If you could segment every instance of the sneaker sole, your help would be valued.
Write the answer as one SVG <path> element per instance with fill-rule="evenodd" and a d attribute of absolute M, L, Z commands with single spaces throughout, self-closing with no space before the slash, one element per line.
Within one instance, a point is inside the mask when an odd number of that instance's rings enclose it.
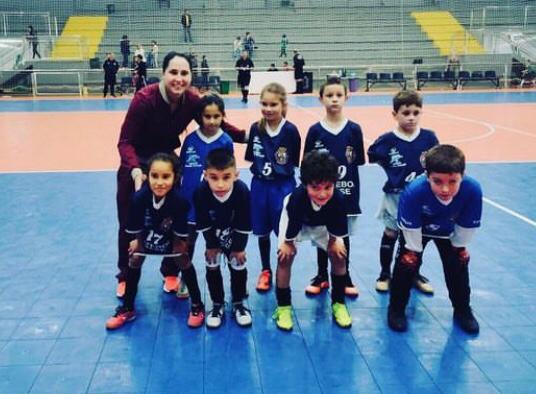
<path fill-rule="evenodd" d="M 126 320 L 123 324 L 116 327 L 108 327 L 107 325 L 105 326 L 107 330 L 116 330 L 122 327 L 128 323 L 131 322 L 136 319 L 136 316 L 134 316 L 129 319 Z"/>
<path fill-rule="evenodd" d="M 375 288 L 376 291 L 382 293 L 388 293 L 389 291 L 389 285 L 388 285 L 384 287 L 385 286 L 380 286 L 376 285 Z"/>

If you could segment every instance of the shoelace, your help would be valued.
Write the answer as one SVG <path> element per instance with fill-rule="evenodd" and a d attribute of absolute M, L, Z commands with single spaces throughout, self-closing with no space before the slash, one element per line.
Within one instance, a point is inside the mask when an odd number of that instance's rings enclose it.
<path fill-rule="evenodd" d="M 327 278 L 323 276 L 317 275 L 311 281 L 311 285 L 317 286 L 321 284 L 323 282 L 327 281 Z"/>
<path fill-rule="evenodd" d="M 235 311 L 238 311 L 241 316 L 243 316 L 247 315 L 247 312 L 249 312 L 249 309 L 248 309 L 242 305 L 236 305 L 235 307 Z"/>
<path fill-rule="evenodd" d="M 221 311 L 222 305 L 218 305 L 220 306 L 214 306 L 211 312 L 211 317 L 220 317 L 222 315 Z"/>

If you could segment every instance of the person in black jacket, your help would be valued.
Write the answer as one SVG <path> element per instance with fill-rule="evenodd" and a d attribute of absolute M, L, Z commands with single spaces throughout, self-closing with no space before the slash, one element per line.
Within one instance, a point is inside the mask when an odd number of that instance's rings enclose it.
<path fill-rule="evenodd" d="M 294 50 L 293 64 L 294 72 L 294 77 L 296 81 L 296 93 L 301 95 L 304 91 L 304 70 L 303 70 L 305 63 L 303 56 L 299 52 L 298 50 Z"/>
<path fill-rule="evenodd" d="M 113 53 L 109 52 L 106 59 L 103 64 L 104 76 L 104 82 L 103 97 L 106 97 L 108 92 L 108 86 L 110 89 L 111 97 L 115 97 L 115 90 L 114 90 L 116 82 L 116 75 L 118 71 L 119 67 L 119 63 L 115 59 Z"/>
<path fill-rule="evenodd" d="M 143 61 L 143 57 L 140 55 L 135 55 L 135 65 L 133 75 L 134 73 L 135 85 L 135 90 L 136 92 L 147 85 L 146 81 L 147 79 L 147 67 L 145 62 Z"/>
<path fill-rule="evenodd" d="M 245 49 L 242 53 L 240 58 L 236 61 L 235 67 L 238 72 L 237 82 L 241 89 L 242 95 L 242 103 L 248 103 L 249 84 L 251 79 L 251 70 L 255 67 L 252 61 L 249 57 L 248 53 Z"/>
<path fill-rule="evenodd" d="M 128 67 L 129 63 L 130 53 L 131 55 L 130 48 L 130 42 L 127 35 L 123 35 L 121 40 L 120 43 L 120 50 L 123 57 L 122 66 L 124 68 Z"/>

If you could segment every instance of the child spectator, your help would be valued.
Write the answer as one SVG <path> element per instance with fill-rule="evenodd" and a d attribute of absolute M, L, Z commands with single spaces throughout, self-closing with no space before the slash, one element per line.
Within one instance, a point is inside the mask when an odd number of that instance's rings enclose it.
<path fill-rule="evenodd" d="M 237 36 L 234 41 L 233 44 L 233 58 L 236 62 L 240 57 L 241 53 L 243 49 L 241 37 L 239 36 Z"/>
<path fill-rule="evenodd" d="M 380 259 L 381 271 L 376 283 L 376 291 L 383 292 L 388 292 L 391 275 L 391 263 L 398 234 L 397 217 L 399 197 L 402 192 L 409 183 L 424 171 L 421 161 L 424 153 L 439 143 L 434 131 L 419 128 L 419 124 L 422 114 L 422 98 L 416 91 L 401 91 L 394 96 L 392 114 L 397 124 L 396 129 L 383 134 L 369 147 L 368 152 L 369 162 L 379 164 L 384 170 L 387 176 L 387 180 L 383 187 L 384 195 L 377 216 L 383 222 L 385 227 L 380 246 Z M 428 280 L 417 271 L 414 286 L 425 294 L 433 294 L 433 289 Z"/>
<path fill-rule="evenodd" d="M 405 331 L 407 327 L 405 308 L 409 300 L 411 286 L 422 260 L 422 255 L 427 244 L 431 239 L 436 244 L 442 263 L 446 284 L 454 311 L 453 317 L 456 323 L 467 333 L 478 333 L 479 325 L 472 312 L 470 305 L 470 291 L 468 266 L 469 254 L 466 248 L 476 230 L 480 226 L 482 209 L 482 192 L 479 183 L 469 176 L 464 176 L 465 166 L 465 156 L 461 150 L 451 145 L 437 145 L 427 152 L 424 159 L 426 176 L 421 176 L 407 186 L 400 197 L 398 212 L 398 224 L 402 232 L 393 274 L 388 315 L 388 326 L 395 331 Z"/>
<path fill-rule="evenodd" d="M 180 170 L 178 162 L 175 156 L 167 153 L 157 153 L 148 160 L 148 186 L 143 187 L 133 195 L 129 211 L 126 232 L 136 237 L 129 244 L 129 262 L 126 278 L 126 288 L 122 306 L 118 307 L 114 316 L 108 319 L 106 323 L 106 328 L 111 330 L 119 328 L 136 317 L 134 305 L 141 273 L 141 267 L 147 254 L 161 255 L 173 258 L 175 262 L 182 272 L 182 276 L 190 291 L 192 303 L 187 325 L 194 328 L 201 326 L 204 320 L 204 310 L 195 270 L 187 253 L 187 216 L 189 204 L 176 193 L 175 186 L 180 177 Z"/>
<path fill-rule="evenodd" d="M 280 45 L 280 52 L 279 57 L 287 57 L 287 49 L 289 42 L 288 38 L 287 38 L 286 34 L 283 34 L 281 38 Z"/>
<path fill-rule="evenodd" d="M 339 177 L 335 187 L 344 195 L 346 203 L 346 212 L 348 219 L 348 231 L 350 235 L 355 233 L 357 222 L 357 216 L 361 214 L 359 202 L 359 190 L 360 186 L 358 166 L 363 165 L 365 161 L 362 132 L 360 126 L 344 117 L 343 108 L 348 96 L 346 86 L 342 84 L 339 78 L 331 78 L 322 85 L 319 92 L 321 102 L 325 108 L 326 114 L 324 119 L 310 127 L 305 142 L 305 153 L 315 150 L 325 150 L 335 157 L 339 164 Z M 328 256 L 324 250 L 318 248 L 317 252 L 318 272 L 305 291 L 309 295 L 319 295 L 323 289 L 329 288 L 327 268 L 328 262 Z M 353 283 L 349 273 L 350 240 L 348 235 L 343 238 L 347 252 L 346 261 L 346 274 L 344 292 L 347 296 L 358 297 L 358 289 Z"/>
<path fill-rule="evenodd" d="M 256 289 L 260 291 L 268 291 L 272 284 L 272 273 L 270 261 L 270 254 L 271 248 L 270 235 L 273 230 L 278 235 L 280 217 L 284 198 L 293 191 L 296 185 L 295 176 L 295 168 L 299 166 L 299 160 L 301 145 L 300 133 L 294 124 L 285 119 L 287 111 L 287 94 L 285 88 L 277 83 L 270 83 L 263 88 L 260 95 L 260 100 L 262 119 L 251 126 L 245 160 L 252 162 L 250 169 L 253 175 L 251 186 L 252 225 L 253 233 L 257 236 L 262 266 L 262 271 L 258 279 Z"/>
<path fill-rule="evenodd" d="M 335 187 L 335 183 L 339 177 L 337 160 L 326 152 L 314 151 L 305 155 L 301 167 L 301 185 L 285 198 L 280 222 L 279 235 L 278 263 L 276 275 L 276 294 L 278 306 L 273 315 L 277 327 L 283 330 L 291 330 L 293 326 L 292 315 L 290 282 L 291 268 L 297 251 L 296 241 L 310 240 L 329 255 L 331 262 L 331 275 L 333 286 L 331 294 L 333 318 L 340 327 L 347 328 L 351 326 L 352 321 L 346 306 L 344 296 L 344 290 L 346 278 L 346 263 L 347 252 L 343 239 L 348 236 L 348 231 L 344 196 Z"/>
<path fill-rule="evenodd" d="M 198 231 L 202 232 L 206 242 L 205 258 L 207 267 L 206 276 L 210 296 L 213 303 L 212 310 L 208 313 L 206 323 L 208 328 L 218 328 L 222 323 L 224 312 L 224 295 L 223 280 L 220 266 L 222 261 L 228 261 L 231 280 L 231 289 L 233 308 L 233 315 L 238 325 L 244 327 L 252 325 L 251 312 L 244 306 L 243 301 L 246 296 L 247 274 L 245 249 L 251 228 L 250 217 L 250 194 L 246 185 L 238 179 L 238 173 L 233 155 L 228 149 L 219 148 L 211 151 L 207 156 L 204 177 L 205 181 L 199 186 L 194 195 L 196 218 Z"/>

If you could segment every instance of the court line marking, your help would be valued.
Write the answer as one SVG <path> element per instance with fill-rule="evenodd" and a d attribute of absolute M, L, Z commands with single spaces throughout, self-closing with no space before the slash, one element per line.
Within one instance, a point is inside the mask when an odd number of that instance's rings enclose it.
<path fill-rule="evenodd" d="M 426 112 L 441 116 L 448 118 L 474 123 L 486 127 L 488 130 L 488 132 L 477 136 L 445 141 L 442 143 L 462 143 L 484 139 L 496 133 L 496 129 L 495 125 L 489 123 L 484 121 L 478 120 L 473 119 L 451 114 L 445 112 L 430 110 L 427 109 Z"/>
<path fill-rule="evenodd" d="M 534 227 L 536 227 L 536 221 L 534 221 L 522 215 L 517 212 L 510 209 L 500 204 L 495 202 L 489 198 L 483 197 L 483 201 L 494 207 L 507 213 L 533 226 Z"/>

